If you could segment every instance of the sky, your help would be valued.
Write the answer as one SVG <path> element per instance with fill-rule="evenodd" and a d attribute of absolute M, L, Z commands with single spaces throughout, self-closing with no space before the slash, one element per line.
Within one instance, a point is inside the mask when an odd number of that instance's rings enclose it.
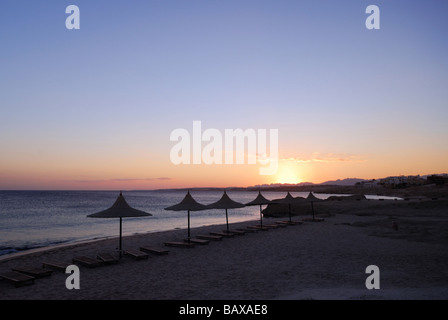
<path fill-rule="evenodd" d="M 69 0 L 5 0 L 0 2 L 0 189 L 91 190 L 157 189 L 162 188 L 251 186 L 260 184 L 314 182 L 348 178 L 374 179 L 398 175 L 417 175 L 448 172 L 448 26 L 446 1 L 356 0 L 193 0 L 139 1 Z M 278 130 L 278 168 L 274 174 L 260 175 L 261 162 L 250 164 L 247 157 L 245 163 L 174 164 L 170 152 L 181 140 L 170 141 L 173 130 L 183 129 L 193 137 L 193 121 L 200 121 L 202 132 L 211 129 L 221 134 L 225 145 L 225 130 Z M 366 8 L 373 4 L 379 8 L 379 29 L 368 29 Z M 68 5 L 79 7 L 80 29 L 67 29 Z M 194 147 L 192 138 L 189 148 L 203 150 L 210 143 L 203 139 Z"/>

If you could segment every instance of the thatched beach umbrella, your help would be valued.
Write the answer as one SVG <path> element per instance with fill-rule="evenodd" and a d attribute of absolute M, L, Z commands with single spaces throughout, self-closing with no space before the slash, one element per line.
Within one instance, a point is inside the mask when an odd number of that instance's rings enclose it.
<path fill-rule="evenodd" d="M 288 204 L 288 205 L 289 211 L 288 209 L 289 215 L 289 221 L 291 224 L 292 220 L 291 205 L 298 202 L 299 200 L 303 198 L 295 198 L 288 192 L 285 198 L 271 201 L 274 203 L 283 204 Z"/>
<path fill-rule="evenodd" d="M 119 256 L 122 257 L 122 217 L 143 217 L 152 216 L 152 214 L 133 208 L 127 203 L 121 192 L 113 205 L 109 208 L 105 210 L 92 214 L 91 214 L 86 217 L 95 218 L 120 218 L 119 239 Z"/>
<path fill-rule="evenodd" d="M 226 218 L 227 232 L 229 232 L 228 218 L 228 214 L 227 209 L 240 208 L 245 207 L 245 205 L 243 204 L 230 199 L 225 190 L 224 193 L 220 200 L 211 204 L 207 205 L 208 210 L 209 209 L 225 209 L 226 214 Z"/>
<path fill-rule="evenodd" d="M 175 205 L 165 208 L 165 210 L 178 211 L 187 211 L 188 213 L 188 242 L 190 242 L 190 211 L 198 211 L 206 209 L 206 206 L 197 202 L 191 195 L 189 190 L 183 200 L 179 203 Z"/>
<path fill-rule="evenodd" d="M 323 201 L 323 200 L 316 197 L 314 195 L 311 191 L 305 200 L 311 203 L 311 204 L 313 219 L 314 221 L 315 219 L 314 206 L 314 202 L 316 202 Z"/>
<path fill-rule="evenodd" d="M 262 195 L 260 191 L 259 190 L 258 196 L 252 201 L 245 204 L 246 206 L 250 206 L 259 205 L 260 207 L 260 223 L 261 227 L 263 227 L 262 214 L 262 205 L 270 204 L 271 202 L 271 201 L 267 199 Z"/>

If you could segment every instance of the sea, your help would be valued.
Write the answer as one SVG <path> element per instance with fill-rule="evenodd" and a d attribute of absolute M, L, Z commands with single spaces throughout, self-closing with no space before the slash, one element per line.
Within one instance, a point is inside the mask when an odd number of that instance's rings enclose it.
<path fill-rule="evenodd" d="M 119 195 L 119 191 L 0 191 L 0 256 L 9 255 L 27 250 L 58 245 L 111 237 L 117 237 L 119 233 L 119 219 L 98 219 L 88 218 L 87 215 L 101 211 L 111 207 Z M 187 212 L 179 211 L 167 211 L 165 208 L 178 203 L 186 196 L 186 190 L 153 190 L 149 191 L 124 191 L 123 195 L 130 206 L 153 215 L 140 218 L 123 218 L 123 236 L 144 233 L 165 231 L 187 227 Z M 190 222 L 192 227 L 221 224 L 225 223 L 225 210 L 214 209 L 201 211 L 191 212 Z M 249 206 L 239 209 L 228 209 L 229 223 L 246 221 L 259 219 L 259 206 Z M 223 194 L 220 190 L 193 190 L 189 193 L 200 203 L 207 205 L 220 199 Z M 258 191 L 239 191 L 226 191 L 230 198 L 238 202 L 247 203 L 255 199 Z M 287 192 L 277 192 L 271 191 L 262 193 L 268 200 L 279 199 L 285 197 Z M 309 192 L 291 192 L 292 196 L 306 197 Z M 324 199 L 333 194 L 314 194 L 320 198 Z M 371 199 L 377 199 L 377 196 L 366 196 Z"/>

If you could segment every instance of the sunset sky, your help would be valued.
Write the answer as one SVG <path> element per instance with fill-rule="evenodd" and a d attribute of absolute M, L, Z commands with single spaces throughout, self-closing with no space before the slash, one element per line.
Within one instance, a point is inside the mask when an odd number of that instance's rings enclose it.
<path fill-rule="evenodd" d="M 274 183 L 323 182 L 329 180 L 349 178 L 379 178 L 395 175 L 412 175 L 448 172 L 448 2 L 444 0 L 417 1 L 311 0 L 153 0 L 129 1 L 45 0 L 39 1 L 7 0 L 0 3 L 0 189 L 97 189 L 106 190 L 245 186 Z M 278 129 L 278 171 L 272 175 L 259 175 L 260 164 L 172 164 L 169 152 L 177 142 L 170 141 L 171 132 L 180 127 L 192 133 L 194 121 L 201 121 L 203 130 L 216 129 L 224 134 L 225 129 Z M 80 30 L 68 30 L 65 25 L 67 5 L 76 4 L 80 10 Z M 380 8 L 380 30 L 366 29 L 366 7 L 373 4 Z"/>

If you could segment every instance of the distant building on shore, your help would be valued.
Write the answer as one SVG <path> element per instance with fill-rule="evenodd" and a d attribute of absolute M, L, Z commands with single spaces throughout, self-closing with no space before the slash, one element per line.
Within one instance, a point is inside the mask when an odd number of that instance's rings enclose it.
<path fill-rule="evenodd" d="M 448 186 L 448 175 L 444 174 L 442 175 L 431 175 L 427 177 L 427 181 L 429 184 L 442 185 L 447 184 Z"/>
<path fill-rule="evenodd" d="M 411 186 L 417 186 L 425 184 L 427 184 L 427 180 L 420 176 L 421 175 L 417 175 L 415 176 L 393 176 L 381 179 L 379 179 L 378 184 L 387 187 L 397 188 L 401 188 Z"/>
<path fill-rule="evenodd" d="M 381 186 L 393 188 L 403 188 L 413 186 L 418 186 L 431 184 L 440 185 L 448 184 L 448 174 L 434 174 L 433 175 L 423 176 L 417 175 L 411 176 L 413 175 L 407 176 L 392 176 L 377 180 L 376 183 Z"/>
<path fill-rule="evenodd" d="M 355 186 L 360 187 L 369 187 L 371 188 L 377 185 L 378 183 L 379 182 L 375 179 L 370 179 L 372 180 L 365 180 L 357 182 L 356 182 Z"/>

